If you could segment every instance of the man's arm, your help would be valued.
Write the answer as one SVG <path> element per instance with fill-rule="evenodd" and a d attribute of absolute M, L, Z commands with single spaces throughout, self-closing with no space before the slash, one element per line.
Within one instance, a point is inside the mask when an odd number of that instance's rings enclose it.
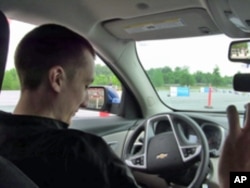
<path fill-rule="evenodd" d="M 126 165 L 113 151 L 102 138 L 97 136 L 82 132 L 74 130 L 67 130 L 70 132 L 64 140 L 66 142 L 62 148 L 66 148 L 64 153 L 65 153 L 65 168 L 68 172 L 69 176 L 67 180 L 73 182 L 72 186 L 80 187 L 80 185 L 87 187 L 110 188 L 139 188 L 130 170 Z"/>
<path fill-rule="evenodd" d="M 105 158 L 107 167 L 108 177 L 110 184 L 110 188 L 118 188 L 116 187 L 123 188 L 140 188 L 140 187 L 137 183 L 131 171 L 127 165 L 120 159 L 106 143 L 103 139 L 100 138 L 101 153 L 105 154 L 105 157 L 103 156 Z"/>
<path fill-rule="evenodd" d="M 247 104 L 246 109 L 246 118 L 243 129 L 240 126 L 240 124 L 238 112 L 235 106 L 230 106 L 227 108 L 227 112 L 229 125 L 229 133 L 225 141 L 220 159 L 219 164 L 219 180 L 221 188 L 227 188 L 229 187 L 230 179 L 230 172 L 244 171 L 245 173 L 246 171 L 250 172 L 250 149 L 248 146 L 250 142 L 250 104 Z"/>

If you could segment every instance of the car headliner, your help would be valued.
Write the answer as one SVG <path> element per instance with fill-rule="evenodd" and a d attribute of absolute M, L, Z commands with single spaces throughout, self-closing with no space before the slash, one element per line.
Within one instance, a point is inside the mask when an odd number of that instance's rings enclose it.
<path fill-rule="evenodd" d="M 122 29 L 118 21 L 122 21 L 124 26 L 128 24 L 138 25 L 148 23 L 146 22 L 154 20 L 158 22 L 170 19 L 182 19 L 186 27 L 178 27 L 165 30 L 166 32 L 162 32 L 161 38 L 173 38 L 189 36 L 194 36 L 216 34 L 230 29 L 227 34 L 233 37 L 246 37 L 250 35 L 238 29 L 236 33 L 236 27 L 231 29 L 225 25 L 231 23 L 226 15 L 222 15 L 222 13 L 231 11 L 240 18 L 247 20 L 248 13 L 246 12 L 243 14 L 239 12 L 240 9 L 242 13 L 247 9 L 243 7 L 250 4 L 241 0 L 236 2 L 231 1 L 215 0 L 191 0 L 187 1 L 179 0 L 149 0 L 145 1 L 139 0 L 122 1 L 112 0 L 103 1 L 97 0 L 76 0 L 72 1 L 62 0 L 46 0 L 40 1 L 20 0 L 4 0 L 0 2 L 0 9 L 10 18 L 25 20 L 31 23 L 40 24 L 53 21 L 61 24 L 70 26 L 85 35 L 92 35 L 98 28 L 98 26 L 103 26 L 110 33 L 115 34 L 116 30 Z M 154 38 L 159 38 L 157 30 L 152 30 L 147 34 L 140 33 L 145 36 L 141 39 Z M 137 36 L 122 34 L 120 33 L 118 37 L 122 38 L 140 40 L 141 36 Z M 202 30 L 199 28 L 207 28 L 208 30 Z M 219 24 L 223 21 L 225 24 Z M 220 13 L 220 16 L 216 16 Z M 109 25 L 109 27 L 104 26 Z"/>

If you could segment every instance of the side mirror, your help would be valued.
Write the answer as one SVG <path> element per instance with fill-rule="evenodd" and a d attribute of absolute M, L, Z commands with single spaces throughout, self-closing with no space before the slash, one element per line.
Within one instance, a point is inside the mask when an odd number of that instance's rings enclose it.
<path fill-rule="evenodd" d="M 81 106 L 83 108 L 91 110 L 106 111 L 104 112 L 116 113 L 118 107 L 120 103 L 120 97 L 117 91 L 111 86 L 90 86 L 87 90 L 87 98 Z"/>
<path fill-rule="evenodd" d="M 229 49 L 228 57 L 230 61 L 236 62 L 240 62 L 248 64 L 250 64 L 250 40 L 243 40 L 241 41 L 235 41 L 231 42 Z"/>

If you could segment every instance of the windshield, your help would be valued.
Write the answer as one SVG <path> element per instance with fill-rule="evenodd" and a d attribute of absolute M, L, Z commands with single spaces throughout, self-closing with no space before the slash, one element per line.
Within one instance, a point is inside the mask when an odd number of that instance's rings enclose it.
<path fill-rule="evenodd" d="M 239 63 L 233 63 L 228 60 L 228 51 L 229 45 L 232 40 L 224 35 L 217 35 L 215 36 L 180 39 L 145 41 L 137 42 L 136 44 L 138 56 L 145 71 L 163 103 L 173 108 L 181 110 L 194 110 L 225 111 L 229 104 L 233 104 L 237 106 L 238 110 L 243 111 L 244 109 L 244 105 L 248 102 L 250 97 L 249 93 L 237 92 L 233 90 L 232 83 L 234 74 L 241 72 L 249 72 L 249 68 L 245 64 Z"/>

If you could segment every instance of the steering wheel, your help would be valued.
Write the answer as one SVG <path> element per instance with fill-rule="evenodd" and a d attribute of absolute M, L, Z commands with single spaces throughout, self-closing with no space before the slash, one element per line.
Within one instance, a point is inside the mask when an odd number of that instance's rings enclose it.
<path fill-rule="evenodd" d="M 151 174 L 157 174 L 170 182 L 179 183 L 189 188 L 200 187 L 206 176 L 208 171 L 209 161 L 209 149 L 206 137 L 197 123 L 188 116 L 174 112 L 169 113 L 158 114 L 147 119 L 140 124 L 128 137 L 128 139 L 124 147 L 123 156 L 127 165 L 133 169 Z"/>

